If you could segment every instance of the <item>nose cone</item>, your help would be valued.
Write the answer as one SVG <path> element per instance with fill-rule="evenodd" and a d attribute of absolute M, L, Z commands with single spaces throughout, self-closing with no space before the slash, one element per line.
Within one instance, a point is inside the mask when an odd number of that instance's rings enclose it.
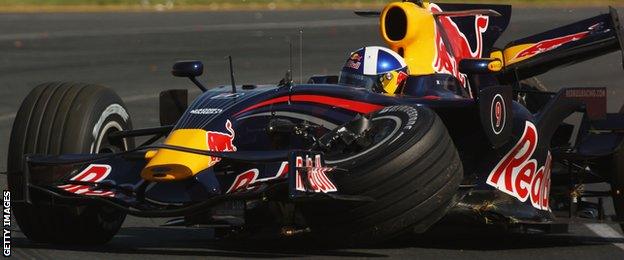
<path fill-rule="evenodd" d="M 159 149 L 154 151 L 150 151 L 146 154 L 146 158 L 149 162 L 141 173 L 141 177 L 147 181 L 160 182 L 177 181 L 187 179 L 192 177 L 198 173 L 214 164 L 214 160 L 209 156 L 167 149 Z M 207 131 L 200 129 L 179 129 L 173 131 L 164 142 L 165 144 L 207 151 L 209 150 L 207 138 Z"/>

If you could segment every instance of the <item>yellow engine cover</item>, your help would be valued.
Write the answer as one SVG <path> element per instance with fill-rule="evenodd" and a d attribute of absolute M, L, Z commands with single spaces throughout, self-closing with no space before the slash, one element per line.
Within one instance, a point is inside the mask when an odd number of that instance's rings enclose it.
<path fill-rule="evenodd" d="M 436 73 L 432 65 L 436 57 L 436 29 L 435 20 L 432 14 L 426 7 L 429 3 L 425 3 L 425 8 L 421 7 L 414 3 L 410 2 L 394 2 L 387 5 L 382 12 L 380 23 L 381 34 L 384 40 L 391 49 L 404 57 L 409 69 L 410 75 L 426 75 Z"/>

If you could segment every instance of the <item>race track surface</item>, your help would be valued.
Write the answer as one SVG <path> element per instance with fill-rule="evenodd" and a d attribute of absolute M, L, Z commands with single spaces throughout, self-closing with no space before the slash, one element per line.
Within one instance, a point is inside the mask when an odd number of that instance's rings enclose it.
<path fill-rule="evenodd" d="M 169 71 L 174 60 L 199 59 L 205 63 L 205 75 L 200 79 L 209 86 L 225 84 L 229 81 L 226 59 L 227 55 L 233 55 L 237 83 L 277 83 L 288 69 L 289 40 L 294 44 L 295 81 L 313 74 L 337 74 L 350 51 L 366 45 L 381 45 L 376 20 L 356 17 L 347 11 L 289 11 L 284 12 L 159 13 L 47 14 L 0 14 L 0 156 L 0 171 L 6 171 L 7 148 L 13 119 L 21 101 L 36 84 L 48 81 L 75 81 L 102 84 L 115 89 L 128 105 L 135 127 L 157 126 L 158 122 L 157 95 L 162 90 L 172 88 L 194 88 L 188 80 L 170 77 Z M 460 234 L 447 230 L 395 244 L 382 245 L 374 248 L 328 248 L 312 244 L 305 240 L 213 241 L 211 230 L 167 228 L 159 227 L 165 220 L 148 220 L 129 217 L 120 233 L 107 245 L 95 247 L 58 247 L 33 243 L 25 239 L 14 222 L 13 255 L 20 258 L 60 259 L 108 258 L 115 257 L 153 259 L 159 258 L 238 257 L 242 258 L 299 257 L 491 258 L 504 259 L 624 259 L 624 240 L 617 226 L 580 224 L 571 226 L 569 234 L 534 236 L 464 231 Z M 619 54 L 612 54 L 582 64 L 558 70 L 540 78 L 552 91 L 561 87 L 590 86 L 609 87 L 609 111 L 619 110 L 624 102 L 624 75 Z M 606 7 L 602 9 L 516 9 L 511 25 L 497 45 L 502 46 L 509 41 L 607 11 Z M 299 69 L 299 28 L 303 28 L 303 70 Z M 2 175 L 0 187 L 5 188 L 7 183 Z"/>

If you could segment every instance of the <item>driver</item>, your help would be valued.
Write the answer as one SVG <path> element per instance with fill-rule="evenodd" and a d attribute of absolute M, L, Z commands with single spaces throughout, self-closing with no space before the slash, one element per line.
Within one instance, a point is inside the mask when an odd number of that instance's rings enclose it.
<path fill-rule="evenodd" d="M 408 71 L 406 63 L 400 55 L 388 48 L 375 46 L 370 46 L 359 49 L 351 54 L 341 71 L 339 79 L 340 84 L 366 88 L 374 92 L 380 93 L 393 94 L 400 93 L 405 82 L 408 76 Z"/>

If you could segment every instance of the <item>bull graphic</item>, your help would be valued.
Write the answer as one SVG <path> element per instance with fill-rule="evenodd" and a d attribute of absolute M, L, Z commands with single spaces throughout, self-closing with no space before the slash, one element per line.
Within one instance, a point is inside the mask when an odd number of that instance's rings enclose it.
<path fill-rule="evenodd" d="M 483 34 L 487 31 L 489 24 L 489 17 L 478 15 L 475 19 L 475 32 L 477 47 L 473 49 L 465 34 L 461 31 L 458 25 L 448 16 L 441 16 L 437 17 L 438 21 L 436 25 L 435 39 L 436 49 L 436 56 L 433 63 L 434 70 L 438 73 L 450 74 L 456 77 L 465 88 L 471 93 L 467 81 L 467 76 L 459 72 L 459 63 L 462 59 L 481 58 L 483 54 Z M 438 13 L 443 11 L 438 5 L 430 4 L 429 9 L 432 13 Z M 445 42 L 444 37 L 449 41 Z"/>
<path fill-rule="evenodd" d="M 236 147 L 233 143 L 235 136 L 235 131 L 233 130 L 231 121 L 227 120 L 225 124 L 225 128 L 230 133 L 225 133 L 213 131 L 207 131 L 207 138 L 206 138 L 209 151 L 218 152 L 232 152 L 237 151 Z M 220 158 L 212 157 L 212 164 L 219 162 Z"/>

